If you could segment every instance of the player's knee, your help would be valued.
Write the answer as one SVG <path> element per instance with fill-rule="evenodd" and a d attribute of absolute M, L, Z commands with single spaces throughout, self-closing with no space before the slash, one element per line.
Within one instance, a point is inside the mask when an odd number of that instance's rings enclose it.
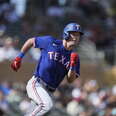
<path fill-rule="evenodd" d="M 52 101 L 48 101 L 44 103 L 44 107 L 43 108 L 48 111 L 51 109 L 52 109 L 53 105 L 53 102 Z"/>

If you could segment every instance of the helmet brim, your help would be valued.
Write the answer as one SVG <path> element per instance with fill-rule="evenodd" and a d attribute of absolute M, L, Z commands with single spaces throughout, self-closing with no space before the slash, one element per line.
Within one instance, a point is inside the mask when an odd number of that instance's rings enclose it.
<path fill-rule="evenodd" d="M 80 31 L 67 31 L 70 32 L 79 32 L 81 34 L 79 35 L 84 35 L 84 33 Z"/>

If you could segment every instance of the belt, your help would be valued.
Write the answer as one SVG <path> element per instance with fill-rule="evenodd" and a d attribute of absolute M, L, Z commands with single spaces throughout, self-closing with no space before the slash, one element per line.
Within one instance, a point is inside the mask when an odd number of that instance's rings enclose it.
<path fill-rule="evenodd" d="M 50 92 L 54 92 L 56 89 L 50 86 L 41 79 L 42 78 L 36 77 L 38 82 L 43 85 L 43 86 L 46 90 Z"/>

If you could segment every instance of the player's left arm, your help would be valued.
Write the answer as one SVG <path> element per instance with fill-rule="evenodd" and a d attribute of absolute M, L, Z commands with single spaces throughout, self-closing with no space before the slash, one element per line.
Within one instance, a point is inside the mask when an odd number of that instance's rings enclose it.
<path fill-rule="evenodd" d="M 79 75 L 80 71 L 79 73 L 80 66 L 79 57 L 77 53 L 71 53 L 70 60 L 70 68 L 67 75 L 67 81 L 70 83 L 74 82 L 79 76 L 80 74 Z"/>
<path fill-rule="evenodd" d="M 80 75 L 76 75 L 78 74 L 74 71 L 70 70 L 68 72 L 67 79 L 68 83 L 71 83 L 75 81 L 79 76 Z"/>

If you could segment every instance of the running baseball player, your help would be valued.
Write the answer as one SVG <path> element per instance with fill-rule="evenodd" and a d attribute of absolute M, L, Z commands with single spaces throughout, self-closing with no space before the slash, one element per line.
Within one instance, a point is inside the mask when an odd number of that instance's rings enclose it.
<path fill-rule="evenodd" d="M 41 56 L 39 60 L 35 71 L 32 77 L 28 82 L 26 88 L 28 96 L 34 103 L 36 103 L 34 110 L 27 116 L 41 116 L 45 114 L 53 107 L 53 103 L 51 95 L 56 89 L 64 78 L 65 77 L 66 77 L 68 82 L 71 83 L 80 75 L 80 62 L 78 53 L 74 52 L 74 49 L 77 44 L 79 44 L 80 38 L 83 33 L 79 24 L 75 23 L 70 23 L 64 28 L 63 35 L 63 40 L 58 40 L 55 38 L 51 36 L 40 36 L 31 38 L 26 41 L 21 49 L 21 51 L 19 55 L 15 58 L 11 64 L 11 66 L 14 71 L 18 71 L 21 65 L 21 62 L 27 51 L 33 46 L 36 48 L 39 48 L 41 51 Z"/>

